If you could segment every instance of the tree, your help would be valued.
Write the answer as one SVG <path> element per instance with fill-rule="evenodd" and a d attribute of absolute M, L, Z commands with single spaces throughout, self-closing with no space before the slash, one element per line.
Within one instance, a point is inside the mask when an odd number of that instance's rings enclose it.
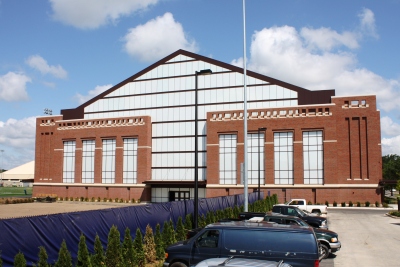
<path fill-rule="evenodd" d="M 181 241 L 186 240 L 186 232 L 184 228 L 183 222 L 182 221 L 182 217 L 178 217 L 178 219 L 176 227 L 176 239 L 177 241 Z"/>
<path fill-rule="evenodd" d="M 131 237 L 130 229 L 127 227 L 125 231 L 124 238 L 122 246 L 122 256 L 124 264 L 127 267 L 135 266 L 135 254 L 133 246 L 132 235 Z"/>
<path fill-rule="evenodd" d="M 187 214 L 185 217 L 185 221 L 184 226 L 185 224 L 185 229 L 188 230 L 192 229 L 192 214 Z"/>
<path fill-rule="evenodd" d="M 20 251 L 19 251 L 14 258 L 14 267 L 26 267 L 26 260 L 23 253 Z"/>
<path fill-rule="evenodd" d="M 164 244 L 160 229 L 160 224 L 157 224 L 156 227 L 155 239 L 156 251 L 156 258 L 157 260 L 161 260 L 165 258 Z"/>
<path fill-rule="evenodd" d="M 37 264 L 37 267 L 49 267 L 49 265 L 47 261 L 48 260 L 48 256 L 46 250 L 43 246 L 40 246 L 39 248 L 39 252 L 38 256 L 39 260 Z"/>
<path fill-rule="evenodd" d="M 382 176 L 384 180 L 399 180 L 400 178 L 400 156 L 395 154 L 389 154 L 391 155 L 386 155 L 382 157 Z"/>
<path fill-rule="evenodd" d="M 81 234 L 80 239 L 78 246 L 78 256 L 77 267 L 91 267 L 90 255 L 86 244 L 86 239 L 82 232 Z"/>
<path fill-rule="evenodd" d="M 65 240 L 63 240 L 61 244 L 61 247 L 59 251 L 58 258 L 57 262 L 55 263 L 55 267 L 72 267 L 72 258 L 70 253 L 67 248 L 67 246 Z"/>
<path fill-rule="evenodd" d="M 155 241 L 153 233 L 153 231 L 150 225 L 148 224 L 146 227 L 146 232 L 144 238 L 144 251 L 147 263 L 151 263 L 155 262 L 156 258 L 156 248 Z"/>
<path fill-rule="evenodd" d="M 106 258 L 106 266 L 109 267 L 120 267 L 122 262 L 121 251 L 120 234 L 116 226 L 114 225 L 113 225 L 110 230 L 108 237 L 108 241 L 107 246 L 105 258 Z"/>
<path fill-rule="evenodd" d="M 137 228 L 135 238 L 133 242 L 133 246 L 135 253 L 135 262 L 138 267 L 144 267 L 146 263 L 146 259 L 144 251 L 143 242 L 143 237 L 141 232 L 139 228 Z"/>
<path fill-rule="evenodd" d="M 106 266 L 105 262 L 105 258 L 104 251 L 101 241 L 97 233 L 96 235 L 94 245 L 94 254 L 92 255 L 91 260 L 92 267 L 102 267 Z"/>

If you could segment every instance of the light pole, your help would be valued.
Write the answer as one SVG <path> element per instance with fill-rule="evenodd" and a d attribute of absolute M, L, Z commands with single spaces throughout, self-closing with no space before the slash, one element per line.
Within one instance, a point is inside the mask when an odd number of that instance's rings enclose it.
<path fill-rule="evenodd" d="M 261 170 L 260 157 L 260 132 L 262 131 L 266 131 L 266 128 L 264 127 L 260 128 L 258 128 L 258 200 L 260 200 L 260 184 L 261 176 L 261 172 L 260 168 Z"/>
<path fill-rule="evenodd" d="M 203 69 L 205 70 L 195 71 L 195 130 L 194 128 L 195 134 L 195 140 L 194 144 L 195 148 L 195 155 L 194 159 L 195 163 L 194 168 L 194 181 L 195 179 L 194 188 L 194 228 L 198 228 L 198 76 L 201 75 L 211 75 L 212 71 L 209 69 Z"/>

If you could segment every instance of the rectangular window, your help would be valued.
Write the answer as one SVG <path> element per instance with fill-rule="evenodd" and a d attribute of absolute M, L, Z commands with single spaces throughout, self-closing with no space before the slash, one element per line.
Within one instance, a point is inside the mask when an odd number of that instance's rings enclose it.
<path fill-rule="evenodd" d="M 74 141 L 65 141 L 64 143 L 63 164 L 63 183 L 74 183 L 75 175 L 75 158 L 76 142 Z"/>
<path fill-rule="evenodd" d="M 123 183 L 134 184 L 132 183 L 137 183 L 137 161 L 138 139 L 136 138 L 126 138 L 124 139 L 123 140 L 124 144 L 123 161 Z"/>
<path fill-rule="evenodd" d="M 94 183 L 94 165 L 95 145 L 95 140 L 83 140 L 82 145 L 82 183 Z"/>
<path fill-rule="evenodd" d="M 323 184 L 324 180 L 323 157 L 323 140 L 322 131 L 308 131 L 303 133 L 303 149 L 304 171 L 304 184 Z"/>
<path fill-rule="evenodd" d="M 233 134 L 223 134 L 219 136 L 219 174 L 220 184 L 237 184 L 236 174 L 237 168 L 236 169 L 237 147 L 237 136 Z"/>
<path fill-rule="evenodd" d="M 264 131 L 259 133 L 261 134 L 255 133 L 248 134 L 248 184 L 257 184 L 260 177 L 260 184 L 264 184 L 264 146 Z"/>
<path fill-rule="evenodd" d="M 293 132 L 275 132 L 274 135 L 274 164 L 275 184 L 293 184 Z"/>
<path fill-rule="evenodd" d="M 108 184 L 112 184 L 115 183 L 115 159 L 116 141 L 113 139 L 104 139 L 103 142 L 102 153 L 103 151 L 102 160 L 102 183 Z"/>

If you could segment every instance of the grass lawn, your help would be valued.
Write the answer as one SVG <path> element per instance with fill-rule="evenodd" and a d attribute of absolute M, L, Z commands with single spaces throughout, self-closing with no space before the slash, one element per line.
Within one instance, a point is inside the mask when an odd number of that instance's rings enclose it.
<path fill-rule="evenodd" d="M 15 197 L 31 197 L 32 195 L 32 187 L 0 187 L 0 198 Z M 26 193 L 25 195 L 25 191 L 26 189 Z"/>

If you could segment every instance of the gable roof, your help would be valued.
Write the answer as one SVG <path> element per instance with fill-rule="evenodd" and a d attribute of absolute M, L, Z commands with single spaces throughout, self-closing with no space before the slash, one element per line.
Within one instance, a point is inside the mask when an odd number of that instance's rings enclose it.
<path fill-rule="evenodd" d="M 121 82 L 86 102 L 74 109 L 65 109 L 60 111 L 64 120 L 76 119 L 80 119 L 84 118 L 84 108 L 100 99 L 128 83 L 134 80 L 157 67 L 167 62 L 177 56 L 182 55 L 193 58 L 195 60 L 203 61 L 235 72 L 241 73 L 245 72 L 242 68 L 200 55 L 184 50 L 180 49 L 146 68 Z M 313 91 L 291 84 L 248 70 L 247 70 L 246 74 L 251 77 L 267 82 L 272 85 L 276 85 L 298 92 L 298 105 L 317 104 L 331 103 L 331 97 L 335 95 L 335 90 L 323 90 Z"/>

